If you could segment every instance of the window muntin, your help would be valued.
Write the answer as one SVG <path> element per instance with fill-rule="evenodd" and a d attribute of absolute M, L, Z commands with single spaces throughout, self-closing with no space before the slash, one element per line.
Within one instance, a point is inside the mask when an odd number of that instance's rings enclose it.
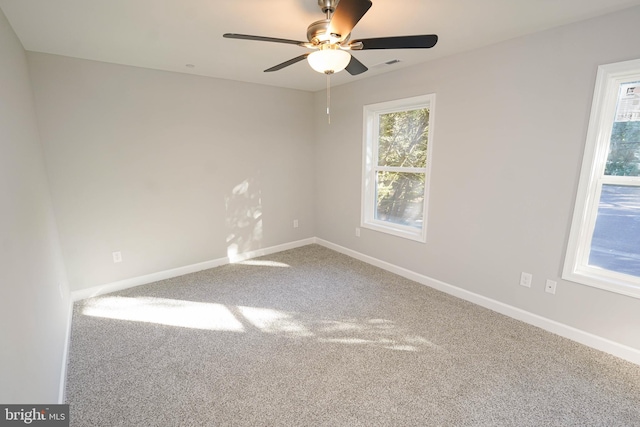
<path fill-rule="evenodd" d="M 423 242 L 426 240 L 426 220 L 428 193 L 428 181 L 431 156 L 435 94 L 418 97 L 364 106 L 364 166 L 362 212 L 362 226 L 368 228 Z"/>
<path fill-rule="evenodd" d="M 601 66 L 598 73 L 581 177 L 563 275 L 568 280 L 640 298 L 640 60 Z"/>

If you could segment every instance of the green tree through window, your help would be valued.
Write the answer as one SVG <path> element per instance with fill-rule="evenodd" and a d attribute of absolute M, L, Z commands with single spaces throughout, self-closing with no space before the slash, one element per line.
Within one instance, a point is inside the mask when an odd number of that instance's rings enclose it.
<path fill-rule="evenodd" d="M 398 112 L 380 115 L 378 166 L 404 168 L 425 168 L 427 156 L 429 108 Z M 376 218 L 419 228 L 423 215 L 422 209 L 424 198 L 425 174 L 421 173 L 402 172 L 385 170 L 378 171 L 377 182 L 377 201 Z"/>
<path fill-rule="evenodd" d="M 368 105 L 364 107 L 364 166 L 363 171 L 362 226 L 371 229 L 422 242 L 426 242 L 426 233 L 429 175 L 431 159 L 435 102 L 435 93 L 416 97 Z"/>
<path fill-rule="evenodd" d="M 609 153 L 606 164 L 605 175 L 618 176 L 640 176 L 640 121 L 629 121 L 627 122 L 615 122 L 613 126 Z"/>

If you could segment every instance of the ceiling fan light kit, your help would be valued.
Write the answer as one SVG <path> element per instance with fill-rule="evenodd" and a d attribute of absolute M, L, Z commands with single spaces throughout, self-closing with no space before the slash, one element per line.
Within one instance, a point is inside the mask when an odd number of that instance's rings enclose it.
<path fill-rule="evenodd" d="M 263 71 L 270 72 L 279 70 L 306 59 L 310 65 L 315 71 L 329 75 L 345 69 L 352 75 L 358 75 L 369 69 L 348 51 L 379 49 L 426 49 L 434 46 L 438 39 L 437 35 L 421 35 L 373 38 L 349 41 L 353 28 L 367 12 L 372 5 L 371 0 L 318 0 L 318 5 L 327 18 L 311 23 L 307 29 L 307 42 L 278 38 L 231 33 L 226 33 L 222 37 L 237 39 L 292 44 L 305 48 L 314 50 L 314 52 L 301 55 Z"/>
<path fill-rule="evenodd" d="M 307 58 L 307 60 L 312 69 L 318 72 L 326 74 L 331 74 L 336 73 L 345 69 L 351 60 L 351 55 L 347 52 L 333 45 L 328 44 L 323 46 L 318 50 L 310 54 Z"/>

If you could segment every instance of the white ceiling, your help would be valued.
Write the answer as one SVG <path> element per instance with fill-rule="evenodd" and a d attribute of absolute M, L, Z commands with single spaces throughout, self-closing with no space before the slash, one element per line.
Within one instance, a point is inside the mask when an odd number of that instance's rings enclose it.
<path fill-rule="evenodd" d="M 292 45 L 240 40 L 224 39 L 221 34 L 228 32 L 240 33 L 306 41 L 306 28 L 311 22 L 325 18 L 314 0 L 22 0 L 0 0 L 0 6 L 26 50 L 149 68 L 312 91 L 322 90 L 326 84 L 325 76 L 313 71 L 305 61 L 273 73 L 263 73 L 264 69 L 305 53 L 305 49 Z M 353 77 L 344 71 L 332 76 L 332 85 L 337 85 L 554 27 L 639 5 L 639 0 L 373 0 L 373 6 L 352 32 L 352 39 L 419 34 L 439 34 L 439 42 L 434 48 L 423 50 L 392 50 L 355 52 L 355 56 L 369 68 L 368 72 Z M 400 64 L 382 65 L 391 59 L 400 59 Z"/>

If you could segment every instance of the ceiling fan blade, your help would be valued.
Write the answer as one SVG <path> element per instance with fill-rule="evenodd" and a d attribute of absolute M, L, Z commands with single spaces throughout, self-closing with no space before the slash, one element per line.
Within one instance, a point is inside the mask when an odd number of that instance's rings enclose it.
<path fill-rule="evenodd" d="M 357 75 L 367 71 L 368 69 L 367 67 L 358 60 L 352 55 L 351 54 L 351 59 L 349 63 L 345 69 L 349 74 L 353 75 Z"/>
<path fill-rule="evenodd" d="M 340 35 L 342 39 L 347 36 L 372 5 L 371 0 L 340 0 L 331 18 L 329 29 L 330 33 Z"/>
<path fill-rule="evenodd" d="M 287 39 L 268 37 L 250 35 L 230 33 L 226 33 L 222 35 L 225 38 L 237 39 L 259 41 L 274 42 L 279 43 L 292 44 L 301 46 L 305 46 L 306 42 L 299 41 Z"/>
<path fill-rule="evenodd" d="M 270 72 L 277 71 L 286 67 L 292 65 L 305 59 L 306 59 L 309 54 L 310 53 L 306 53 L 277 65 L 263 71 L 266 72 Z"/>
<path fill-rule="evenodd" d="M 351 41 L 349 44 L 355 50 L 389 49 L 410 49 L 431 48 L 438 42 L 438 35 L 415 35 L 413 36 L 409 36 L 387 37 L 363 39 Z"/>

